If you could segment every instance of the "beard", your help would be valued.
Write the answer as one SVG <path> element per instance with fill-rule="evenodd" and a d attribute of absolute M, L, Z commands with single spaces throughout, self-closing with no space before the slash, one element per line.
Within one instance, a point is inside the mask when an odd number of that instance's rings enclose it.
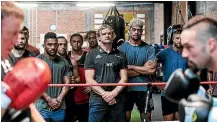
<path fill-rule="evenodd" d="M 59 54 L 63 56 L 67 54 L 66 51 L 58 51 L 58 55 Z"/>
<path fill-rule="evenodd" d="M 184 47 L 180 44 L 178 44 L 174 43 L 174 46 L 179 49 L 182 49 Z"/>
<path fill-rule="evenodd" d="M 188 60 L 188 65 L 190 69 L 193 69 L 191 70 L 195 72 L 199 71 L 199 67 L 197 67 L 197 65 L 192 61 Z"/>
<path fill-rule="evenodd" d="M 83 48 L 72 48 L 73 51 L 78 51 L 82 49 Z"/>
<path fill-rule="evenodd" d="M 51 51 L 50 49 L 50 51 L 47 49 L 45 49 L 46 53 L 50 56 L 56 56 L 57 50 L 55 51 L 56 50 Z"/>
<path fill-rule="evenodd" d="M 97 43 L 93 42 L 92 43 L 91 41 L 89 46 L 92 48 L 94 48 L 98 46 Z"/>
<path fill-rule="evenodd" d="M 25 44 L 20 44 L 13 47 L 17 50 L 24 50 L 25 48 Z"/>
<path fill-rule="evenodd" d="M 133 41 L 137 41 L 141 40 L 141 35 L 140 37 L 138 36 L 136 37 L 132 36 L 131 38 Z"/>

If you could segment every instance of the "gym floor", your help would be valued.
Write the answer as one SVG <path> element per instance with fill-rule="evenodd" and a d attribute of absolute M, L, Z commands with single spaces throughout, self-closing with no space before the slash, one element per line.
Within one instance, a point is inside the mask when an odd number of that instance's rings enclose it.
<path fill-rule="evenodd" d="M 154 107 L 155 107 L 154 111 L 152 111 L 152 121 L 163 121 L 163 119 L 161 107 L 161 103 L 160 94 L 153 94 Z M 136 105 L 134 109 L 132 112 L 131 118 L 131 122 L 139 122 L 140 120 L 139 112 L 138 111 L 136 107 Z"/>

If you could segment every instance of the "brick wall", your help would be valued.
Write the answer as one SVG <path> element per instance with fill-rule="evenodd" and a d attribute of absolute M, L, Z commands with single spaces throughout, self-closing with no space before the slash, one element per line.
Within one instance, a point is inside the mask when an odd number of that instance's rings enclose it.
<path fill-rule="evenodd" d="M 35 37 L 32 42 L 39 42 L 39 38 L 40 34 L 44 34 L 50 31 L 50 25 L 55 24 L 53 25 L 57 25 L 57 29 L 54 32 L 62 34 L 66 34 L 68 35 L 71 33 L 80 32 L 84 31 L 84 12 L 80 11 L 60 11 L 42 10 L 38 10 L 37 19 L 37 23 L 36 25 L 36 21 L 33 17 L 33 21 L 30 22 L 31 24 L 34 23 L 33 25 L 33 29 L 30 25 L 30 36 L 32 36 L 31 34 L 33 33 L 34 38 Z M 34 11 L 33 14 L 36 15 L 36 11 Z M 70 38 L 68 37 L 67 37 L 68 39 Z M 37 36 L 36 34 L 37 32 Z M 31 37 L 30 38 L 31 40 Z"/>
<path fill-rule="evenodd" d="M 71 33 L 82 32 L 85 30 L 85 15 L 84 11 L 75 10 L 74 8 L 70 8 L 69 6 L 65 6 L 65 8 L 59 9 L 55 9 L 51 7 L 53 5 L 39 5 L 39 7 L 38 8 L 34 8 L 29 10 L 25 10 L 25 18 L 26 16 L 24 23 L 29 29 L 30 31 L 30 36 L 29 43 L 38 48 L 42 47 L 41 46 L 40 41 L 40 34 L 44 34 L 51 31 L 49 26 L 53 24 L 57 26 L 56 30 L 52 32 L 54 32 L 60 34 L 66 34 L 68 40 Z"/>
<path fill-rule="evenodd" d="M 28 9 L 25 10 L 25 19 L 24 23 L 30 30 L 30 44 L 39 48 L 40 44 L 40 35 L 52 30 L 49 28 L 52 23 L 57 25 L 56 33 L 66 34 L 68 40 L 70 33 L 80 32 L 84 32 L 90 29 L 94 29 L 94 13 L 102 13 L 106 14 L 109 8 L 99 8 L 93 9 L 81 10 L 73 5 L 69 4 L 61 3 L 61 4 L 53 2 L 52 4 L 39 4 L 38 8 Z M 157 3 L 145 5 L 136 5 L 133 7 L 132 5 L 124 6 L 117 6 L 117 8 L 121 14 L 126 14 L 131 13 L 134 17 L 138 14 L 146 14 L 145 23 L 146 21 L 145 30 L 145 41 L 149 43 L 160 43 L 160 35 L 163 34 L 163 29 L 164 27 L 163 22 L 164 18 L 163 14 L 163 4 Z M 196 14 L 205 14 L 212 17 L 217 19 L 217 1 L 211 1 L 207 2 L 205 1 L 196 1 Z M 177 10 L 177 3 L 179 4 L 182 14 L 184 21 L 187 19 L 186 14 L 186 7 L 187 1 L 173 1 L 172 14 L 172 24 L 183 24 L 183 21 L 180 15 Z M 93 19 L 87 25 L 87 15 Z"/>
<path fill-rule="evenodd" d="M 37 8 L 27 9 L 25 11 L 25 19 L 24 24 L 29 28 L 30 32 L 30 38 L 29 43 L 38 48 L 42 47 L 41 46 L 40 39 L 40 34 L 44 34 L 50 31 L 50 25 L 55 24 L 53 25 L 57 25 L 57 29 L 54 32 L 61 34 L 66 34 L 68 40 L 71 33 L 80 32 L 86 32 L 88 27 L 84 28 L 87 23 L 85 23 L 85 18 L 87 14 L 92 14 L 92 20 L 91 25 L 87 25 L 92 29 L 94 29 L 94 18 L 94 14 L 97 13 L 107 13 L 107 12 L 109 8 L 100 8 L 84 10 L 80 10 L 78 7 L 63 3 L 59 4 L 55 3 L 49 4 L 43 4 L 41 2 Z M 153 5 L 152 4 L 148 5 L 143 4 L 145 5 L 135 5 L 134 7 L 130 6 L 117 6 L 118 11 L 122 14 L 133 13 L 135 17 L 137 13 L 138 14 L 145 14 L 147 15 L 145 21 L 146 22 L 145 29 L 145 33 L 146 41 L 149 43 L 154 43 L 155 41 L 154 31 L 154 27 L 152 27 L 154 19 Z"/>

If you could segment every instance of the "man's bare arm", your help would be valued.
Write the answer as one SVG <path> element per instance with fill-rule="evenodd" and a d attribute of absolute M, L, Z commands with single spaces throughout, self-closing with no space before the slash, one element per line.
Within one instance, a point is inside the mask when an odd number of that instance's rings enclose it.
<path fill-rule="evenodd" d="M 42 96 L 47 102 L 49 106 L 53 109 L 55 109 L 57 105 L 56 104 L 58 103 L 55 98 L 50 97 L 45 91 L 42 95 Z"/>
<path fill-rule="evenodd" d="M 128 65 L 128 69 L 131 69 L 139 73 L 139 74 L 146 75 L 153 74 L 155 72 L 157 65 L 157 61 L 155 60 L 149 60 L 151 61 L 147 61 L 144 65 L 145 66 L 138 66 L 132 65 Z"/>
<path fill-rule="evenodd" d="M 57 98 L 57 101 L 61 103 L 63 99 L 69 90 L 69 87 L 68 86 L 64 86 L 63 88 L 62 86 L 62 91 L 61 92 Z M 70 84 L 71 80 L 71 78 L 70 80 L 71 76 L 65 76 L 63 77 L 64 83 L 65 84 Z"/>
<path fill-rule="evenodd" d="M 42 95 L 43 98 L 47 101 L 49 101 L 51 98 L 45 91 Z"/>
<path fill-rule="evenodd" d="M 117 86 L 114 90 L 105 92 L 104 96 L 103 94 L 102 97 L 103 99 L 111 105 L 114 105 L 112 104 L 116 103 L 115 97 L 123 90 L 124 86 Z M 119 83 L 126 83 L 127 81 L 127 69 L 121 69 L 119 74 L 121 79 L 120 79 Z"/>
<path fill-rule="evenodd" d="M 95 70 L 93 69 L 87 69 L 85 70 L 85 74 L 86 82 L 89 84 L 99 84 L 94 80 Z M 90 86 L 93 91 L 99 95 L 101 96 L 106 92 L 99 86 Z"/>
<path fill-rule="evenodd" d="M 74 83 L 80 83 L 80 76 L 79 76 L 79 72 L 78 72 L 78 64 L 77 61 L 75 59 L 70 59 L 73 67 L 73 76 L 72 76 L 73 78 L 71 80 L 74 80 Z M 74 76 L 74 77 L 73 76 Z M 73 81 L 72 81 L 73 82 Z"/>
<path fill-rule="evenodd" d="M 119 74 L 121 79 L 120 79 L 119 83 L 126 83 L 128 79 L 127 76 L 128 78 L 127 73 L 127 69 L 121 69 Z M 118 86 L 112 91 L 115 95 L 116 96 L 122 91 L 125 86 Z"/>
<path fill-rule="evenodd" d="M 127 73 L 128 77 L 132 77 L 140 75 L 139 73 L 133 70 L 129 70 L 128 68 Z"/>
<path fill-rule="evenodd" d="M 43 118 L 39 112 L 36 108 L 34 104 L 35 103 L 31 103 L 29 106 L 29 107 L 31 111 L 31 118 L 33 122 L 46 122 Z"/>

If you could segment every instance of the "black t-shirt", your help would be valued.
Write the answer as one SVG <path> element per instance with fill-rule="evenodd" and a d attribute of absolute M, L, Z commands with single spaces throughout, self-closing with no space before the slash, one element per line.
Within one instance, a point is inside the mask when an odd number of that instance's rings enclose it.
<path fill-rule="evenodd" d="M 77 62 L 79 67 L 84 67 L 84 64 L 87 52 L 85 51 L 84 51 L 81 57 Z M 71 54 L 71 51 L 69 51 L 68 54 L 68 58 L 70 58 Z M 69 59 L 69 60 L 70 60 L 71 59 Z"/>
<path fill-rule="evenodd" d="M 28 108 L 24 110 L 17 111 L 13 109 L 8 109 L 5 114 L 1 121 L 4 122 L 19 122 L 23 121 L 27 122 L 31 122 L 31 115 L 30 108 Z M 38 55 L 37 54 L 28 50 L 25 50 L 24 54 L 20 57 L 16 57 L 11 53 L 10 53 L 8 58 L 9 62 L 11 65 L 12 66 L 13 66 L 19 61 L 24 58 L 30 57 L 34 57 Z M 3 82 L 3 80 L 5 75 L 4 70 L 1 64 L 1 78 Z M 8 66 L 7 68 L 9 68 Z"/>
<path fill-rule="evenodd" d="M 96 82 L 101 83 L 118 83 L 120 79 L 120 75 L 119 74 L 121 69 L 127 69 L 127 60 L 124 54 L 118 50 L 117 49 L 113 49 L 110 53 L 105 52 L 100 46 L 95 49 L 87 53 L 84 65 L 85 69 L 94 69 L 95 71 L 95 78 Z M 111 91 L 116 87 L 111 87 L 107 86 L 108 87 L 101 87 L 105 90 L 107 91 Z"/>
<path fill-rule="evenodd" d="M 11 63 L 14 64 L 15 64 L 19 61 L 24 58 L 31 57 L 35 57 L 38 55 L 36 53 L 28 50 L 25 50 L 24 54 L 20 57 L 15 57 L 14 54 L 10 53 L 8 58 Z"/>
<path fill-rule="evenodd" d="M 201 81 L 207 81 L 208 79 L 207 80 L 208 76 L 208 70 L 207 69 L 203 69 L 202 71 L 201 69 L 200 77 Z M 206 91 L 207 90 L 209 89 L 209 85 L 208 84 L 204 84 L 202 85 Z"/>
<path fill-rule="evenodd" d="M 73 67 L 69 56 L 67 55 L 64 57 L 62 58 L 64 58 L 68 61 L 71 73 L 72 71 L 73 73 Z"/>
<path fill-rule="evenodd" d="M 37 54 L 33 52 L 26 49 L 24 53 L 21 57 L 15 57 L 13 53 L 10 53 L 7 59 L 8 59 L 8 60 L 12 67 L 19 61 L 24 58 L 31 57 L 36 57 L 37 55 Z M 2 72 L 1 73 L 1 80 L 3 81 L 5 75 L 2 65 L 1 66 L 2 71 L 1 69 Z"/>

